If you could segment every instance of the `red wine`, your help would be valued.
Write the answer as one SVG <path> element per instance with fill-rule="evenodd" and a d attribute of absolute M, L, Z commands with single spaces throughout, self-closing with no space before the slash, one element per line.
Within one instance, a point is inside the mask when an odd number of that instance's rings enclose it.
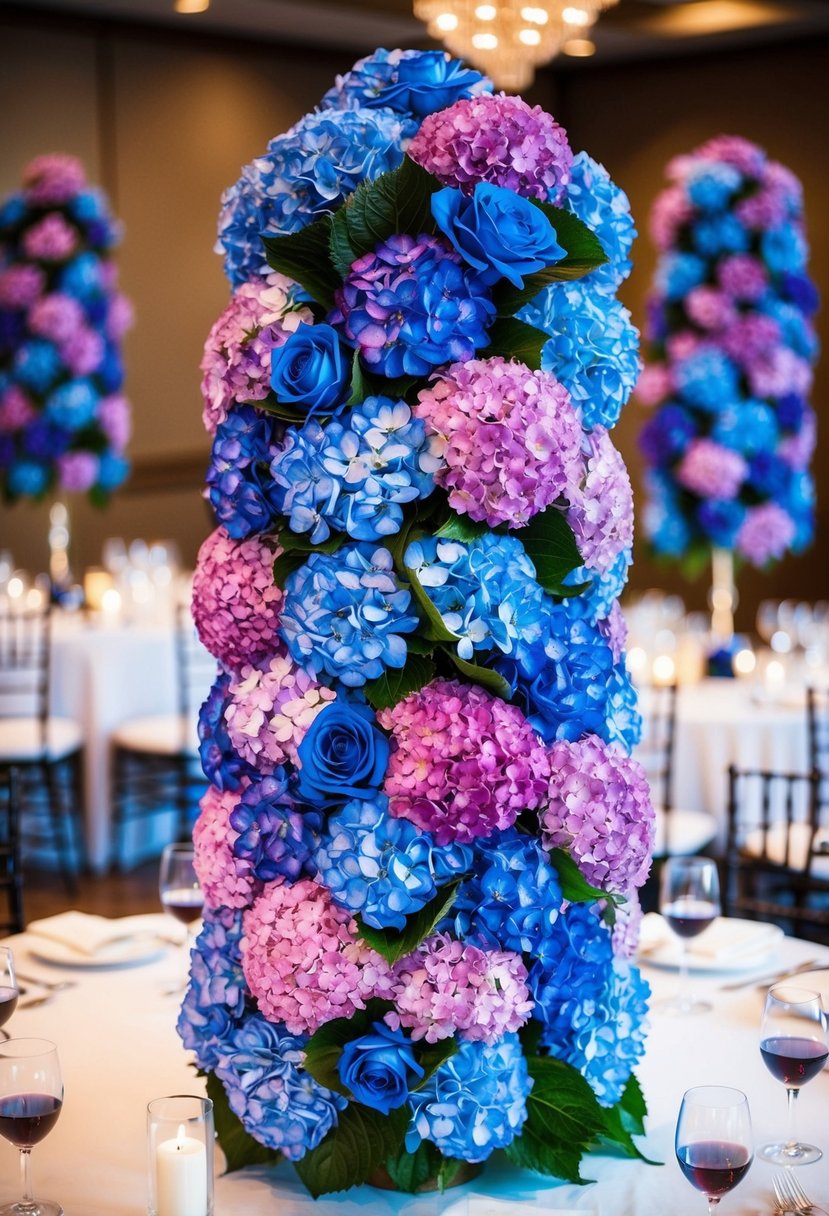
<path fill-rule="evenodd" d="M 8 986 L 0 986 L 0 1026 L 2 1026 L 7 1022 L 14 1012 L 17 1005 L 18 997 L 18 991 Z"/>
<path fill-rule="evenodd" d="M 662 910 L 663 916 L 674 933 L 681 938 L 691 938 L 697 936 L 715 920 L 718 914 L 718 906 L 708 900 L 697 899 L 683 896 L 666 905 Z"/>
<path fill-rule="evenodd" d="M 829 1056 L 829 1048 L 825 1043 L 804 1037 L 788 1036 L 773 1036 L 761 1041 L 760 1048 L 763 1060 L 773 1076 L 790 1088 L 798 1088 L 813 1078 L 820 1072 Z"/>
<path fill-rule="evenodd" d="M 202 911 L 204 898 L 203 893 L 199 888 L 187 887 L 165 890 L 162 894 L 162 901 L 166 910 L 184 924 L 190 924 L 198 919 Z"/>
<path fill-rule="evenodd" d="M 746 1146 L 722 1141 L 700 1141 L 676 1148 L 676 1152 L 679 1165 L 684 1175 L 695 1188 L 712 1197 L 722 1196 L 735 1187 L 743 1178 L 751 1164 L 752 1154 Z"/>
<path fill-rule="evenodd" d="M 0 1098 L 0 1134 L 19 1148 L 29 1148 L 44 1138 L 52 1129 L 59 1115 L 62 1104 L 61 1100 L 51 1095 L 33 1093 L 13 1095 Z"/>

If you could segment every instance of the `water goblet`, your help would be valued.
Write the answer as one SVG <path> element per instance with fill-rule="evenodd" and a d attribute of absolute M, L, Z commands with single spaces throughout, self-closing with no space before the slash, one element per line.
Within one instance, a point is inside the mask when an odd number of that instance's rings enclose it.
<path fill-rule="evenodd" d="M 7 947 L 0 947 L 0 1027 L 3 1027 L 15 1011 L 19 995 L 19 988 L 15 971 L 13 951 Z M 0 1031 L 0 1035 L 6 1037 L 6 1031 Z"/>
<path fill-rule="evenodd" d="M 690 941 L 701 933 L 716 919 L 720 911 L 719 878 L 716 864 L 712 859 L 701 857 L 671 857 L 665 862 L 660 879 L 660 911 L 672 931 L 679 939 L 681 947 L 678 990 L 676 996 L 659 1006 L 667 1012 L 684 1015 L 711 1011 L 710 1003 L 696 999 L 689 993 L 688 976 L 688 960 Z"/>
<path fill-rule="evenodd" d="M 0 1044 L 0 1134 L 20 1150 L 22 1199 L 0 1207 L 0 1216 L 63 1216 L 63 1207 L 54 1201 L 35 1199 L 32 1194 L 30 1160 L 32 1147 L 51 1131 L 60 1113 L 63 1099 L 63 1086 L 57 1049 L 54 1043 L 44 1039 L 20 1038 Z"/>
<path fill-rule="evenodd" d="M 746 1096 L 742 1091 L 724 1086 L 700 1086 L 688 1090 L 683 1097 L 676 1127 L 675 1152 L 682 1173 L 693 1186 L 705 1194 L 708 1202 L 708 1215 L 712 1216 L 723 1195 L 738 1185 L 750 1167 L 753 1157 L 750 1113 Z"/>
<path fill-rule="evenodd" d="M 164 848 L 161 859 L 159 875 L 159 890 L 161 901 L 166 911 L 185 927 L 184 949 L 185 953 L 185 978 L 188 972 L 191 948 L 191 929 L 202 913 L 204 897 L 194 862 L 195 851 L 192 843 L 173 843 Z"/>
<path fill-rule="evenodd" d="M 795 1166 L 813 1163 L 821 1158 L 823 1152 L 817 1146 L 799 1143 L 796 1130 L 796 1103 L 801 1087 L 820 1073 L 829 1055 L 826 1020 L 819 993 L 787 984 L 779 984 L 770 988 L 766 997 L 760 1033 L 760 1049 L 763 1060 L 773 1077 L 786 1085 L 788 1106 L 788 1133 L 786 1141 L 763 1146 L 758 1153 L 765 1160 L 780 1166 Z"/>

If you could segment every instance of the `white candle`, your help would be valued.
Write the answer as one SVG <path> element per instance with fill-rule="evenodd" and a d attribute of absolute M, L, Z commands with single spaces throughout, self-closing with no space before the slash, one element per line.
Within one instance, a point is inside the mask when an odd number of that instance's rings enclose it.
<path fill-rule="evenodd" d="M 157 1216 L 207 1216 L 207 1173 L 205 1144 L 200 1140 L 185 1135 L 185 1126 L 181 1124 L 175 1139 L 161 1142 L 158 1146 L 156 1154 L 157 1192 Z"/>

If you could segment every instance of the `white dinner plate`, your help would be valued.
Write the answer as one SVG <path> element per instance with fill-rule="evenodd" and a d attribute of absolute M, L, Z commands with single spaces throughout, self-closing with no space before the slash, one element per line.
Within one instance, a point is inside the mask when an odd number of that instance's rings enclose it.
<path fill-rule="evenodd" d="M 32 938 L 28 946 L 29 952 L 36 960 L 67 967 L 90 969 L 127 967 L 149 962 L 159 958 L 166 950 L 168 944 L 156 937 L 146 935 L 120 939 L 104 945 L 92 955 L 78 952 L 66 944 L 47 938 Z"/>
<path fill-rule="evenodd" d="M 747 971 L 761 967 L 773 961 L 784 935 L 783 930 L 778 927 L 730 917 L 727 923 L 732 934 L 743 930 L 746 936 L 745 948 L 739 951 L 735 949 L 722 956 L 710 955 L 688 950 L 688 970 L 694 972 L 725 973 Z M 672 935 L 664 940 L 658 940 L 649 949 L 646 938 L 642 943 L 637 961 L 662 968 L 677 969 L 680 963 L 681 947 L 678 940 Z M 757 937 L 752 945 L 751 937 Z"/>

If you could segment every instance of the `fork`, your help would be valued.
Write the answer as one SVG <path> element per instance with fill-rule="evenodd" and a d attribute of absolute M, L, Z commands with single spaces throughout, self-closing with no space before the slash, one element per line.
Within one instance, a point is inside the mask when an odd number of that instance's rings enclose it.
<path fill-rule="evenodd" d="M 57 992 L 77 985 L 77 981 L 73 980 L 68 980 L 52 981 L 34 977 L 29 975 L 25 975 L 17 971 L 17 977 L 31 984 L 51 992 Z"/>
<path fill-rule="evenodd" d="M 796 1216 L 806 1216 L 811 1213 L 816 1212 L 824 1213 L 824 1216 L 829 1216 L 826 1209 L 812 1202 L 806 1194 L 798 1180 L 790 1169 L 775 1175 L 772 1180 L 778 1207 L 778 1213 L 792 1213 Z"/>

